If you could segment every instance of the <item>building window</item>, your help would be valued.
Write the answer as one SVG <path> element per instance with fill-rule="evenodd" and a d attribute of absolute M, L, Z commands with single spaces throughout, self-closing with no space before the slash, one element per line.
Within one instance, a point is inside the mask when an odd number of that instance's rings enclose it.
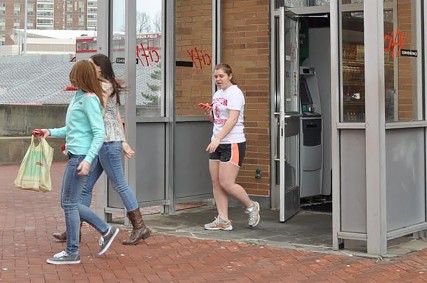
<path fill-rule="evenodd" d="M 411 1 L 397 0 L 395 4 L 390 6 L 384 5 L 385 9 L 384 14 L 384 44 L 385 52 L 384 56 L 385 90 L 385 118 L 387 122 L 396 122 L 415 121 L 423 119 L 422 76 L 422 38 L 420 25 L 421 21 L 421 12 L 417 7 L 416 1 Z"/>
<path fill-rule="evenodd" d="M 79 1 L 79 11 L 81 12 L 85 12 L 85 2 L 83 1 Z"/>
<path fill-rule="evenodd" d="M 342 82 L 342 114 L 341 121 L 346 122 L 365 122 L 365 101 L 364 52 L 364 20 L 363 5 L 359 5 L 362 10 L 344 11 L 341 14 L 341 30 L 342 66 L 341 70 Z M 345 1 L 343 0 L 343 4 L 349 4 L 350 0 Z"/>

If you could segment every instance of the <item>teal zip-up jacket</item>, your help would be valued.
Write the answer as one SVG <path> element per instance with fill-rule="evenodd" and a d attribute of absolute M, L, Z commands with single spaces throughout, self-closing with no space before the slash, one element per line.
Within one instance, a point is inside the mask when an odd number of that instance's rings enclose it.
<path fill-rule="evenodd" d="M 65 127 L 59 128 L 49 129 L 50 135 L 54 137 L 65 137 L 67 150 L 74 155 L 85 155 L 84 161 L 91 163 L 96 156 L 103 143 L 105 132 L 104 123 L 102 113 L 102 107 L 99 99 L 94 93 L 86 93 L 82 90 L 78 90 L 72 99 L 68 107 L 66 115 Z"/>

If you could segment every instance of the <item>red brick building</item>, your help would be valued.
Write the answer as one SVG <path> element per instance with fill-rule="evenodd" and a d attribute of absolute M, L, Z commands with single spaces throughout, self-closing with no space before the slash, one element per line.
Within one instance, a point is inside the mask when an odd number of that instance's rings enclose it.
<path fill-rule="evenodd" d="M 0 0 L 0 45 L 7 45 L 16 44 L 13 38 L 13 29 L 24 29 L 25 25 L 25 2 L 27 2 L 27 29 L 34 29 L 67 30 L 95 30 L 97 19 L 97 0 L 26 0 Z"/>

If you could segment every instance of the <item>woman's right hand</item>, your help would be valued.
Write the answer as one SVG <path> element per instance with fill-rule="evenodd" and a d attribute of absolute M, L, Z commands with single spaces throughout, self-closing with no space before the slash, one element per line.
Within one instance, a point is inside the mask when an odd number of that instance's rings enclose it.
<path fill-rule="evenodd" d="M 208 103 L 199 103 L 198 105 L 201 109 L 205 111 L 206 116 L 207 116 L 209 121 L 213 122 L 212 108 L 212 104 Z"/>
<path fill-rule="evenodd" d="M 44 138 L 48 137 L 50 133 L 49 130 L 45 129 L 33 129 L 32 134 L 33 135 L 36 137 Z"/>
<path fill-rule="evenodd" d="M 209 112 L 210 111 L 212 110 L 212 104 L 208 103 L 199 103 L 198 106 L 202 109 Z"/>
<path fill-rule="evenodd" d="M 135 153 L 135 151 L 131 148 L 127 142 L 122 142 L 122 146 L 125 157 L 129 159 L 133 157 Z"/>

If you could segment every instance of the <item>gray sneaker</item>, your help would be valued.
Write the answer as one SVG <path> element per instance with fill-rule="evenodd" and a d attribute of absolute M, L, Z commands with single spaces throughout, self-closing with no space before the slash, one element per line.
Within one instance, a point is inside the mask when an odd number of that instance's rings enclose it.
<path fill-rule="evenodd" d="M 233 228 L 230 220 L 225 220 L 221 219 L 219 216 L 215 218 L 213 222 L 203 225 L 206 230 L 218 230 L 231 231 Z"/>
<path fill-rule="evenodd" d="M 99 244 L 100 247 L 98 255 L 102 255 L 103 254 L 108 250 L 112 243 L 114 239 L 117 235 L 119 233 L 119 229 L 116 227 L 111 226 L 106 234 L 106 235 L 100 237 Z"/>
<path fill-rule="evenodd" d="M 50 264 L 60 265 L 69 264 L 79 264 L 80 262 L 80 256 L 79 254 L 69 255 L 66 251 L 62 251 L 62 252 L 56 254 L 51 258 L 47 259 L 46 262 Z"/>
<path fill-rule="evenodd" d="M 248 224 L 250 227 L 256 227 L 258 224 L 260 220 L 260 213 L 259 215 L 260 208 L 259 203 L 255 201 L 253 201 L 253 203 L 252 207 L 248 208 L 247 208 L 245 212 L 249 215 Z"/>

